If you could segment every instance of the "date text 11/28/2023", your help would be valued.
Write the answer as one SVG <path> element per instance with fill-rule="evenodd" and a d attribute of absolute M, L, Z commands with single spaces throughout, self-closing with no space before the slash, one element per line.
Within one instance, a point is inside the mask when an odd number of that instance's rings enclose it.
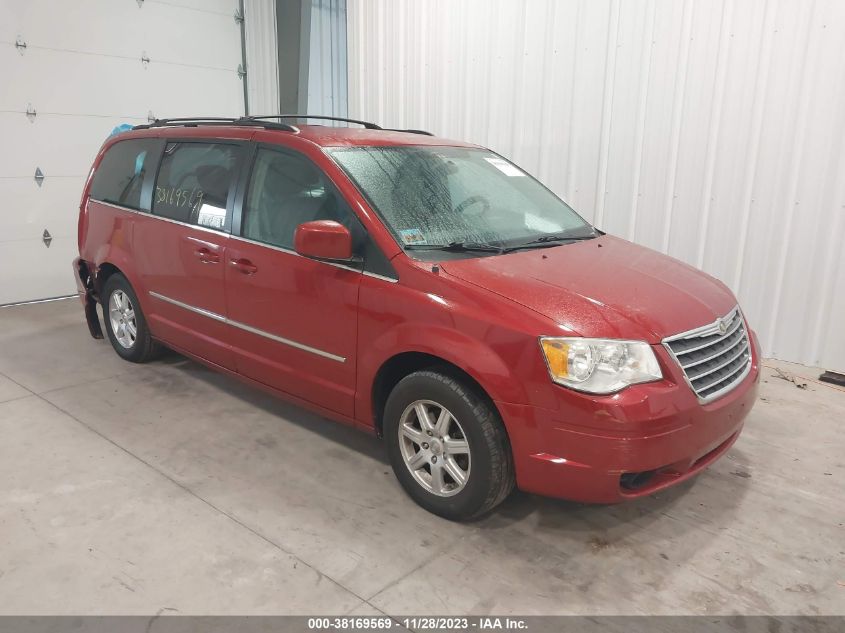
<path fill-rule="evenodd" d="M 398 625 L 406 629 L 436 631 L 451 630 L 527 630 L 527 623 L 523 618 L 505 617 L 450 617 L 420 616 L 392 618 L 385 616 L 378 617 L 356 617 L 308 618 L 308 630 L 386 630 Z"/>

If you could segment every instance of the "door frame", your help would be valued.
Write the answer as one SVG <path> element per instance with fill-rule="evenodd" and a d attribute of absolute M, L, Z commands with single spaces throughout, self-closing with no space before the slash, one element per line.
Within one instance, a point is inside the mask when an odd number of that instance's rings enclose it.
<path fill-rule="evenodd" d="M 308 258 L 323 264 L 357 272 L 363 275 L 394 283 L 398 283 L 398 276 L 384 253 L 372 235 L 366 223 L 359 216 L 352 201 L 347 198 L 342 189 L 327 170 L 304 151 L 286 144 L 249 140 L 250 150 L 243 155 L 247 161 L 241 172 L 237 185 L 237 192 L 234 204 L 230 229 L 230 238 L 262 246 L 299 257 L 305 257 L 293 249 L 251 239 L 243 236 L 243 211 L 258 152 L 261 149 L 294 155 L 307 161 L 325 177 L 334 189 L 337 195 L 363 230 L 373 249 L 377 249 L 391 271 L 392 276 L 377 273 L 366 270 L 367 262 L 352 264 L 313 258 Z"/>

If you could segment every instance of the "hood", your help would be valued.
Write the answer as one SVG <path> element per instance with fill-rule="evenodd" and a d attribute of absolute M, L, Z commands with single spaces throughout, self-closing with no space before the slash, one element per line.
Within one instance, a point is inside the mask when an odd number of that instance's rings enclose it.
<path fill-rule="evenodd" d="M 652 250 L 612 236 L 605 236 L 592 240 L 496 256 L 471 258 L 441 262 L 441 268 L 450 275 L 505 297 L 545 316 L 559 324 L 563 331 L 582 336 L 645 340 L 655 344 L 665 337 L 711 323 L 734 308 L 737 300 L 726 286 L 714 278 L 680 261 Z"/>

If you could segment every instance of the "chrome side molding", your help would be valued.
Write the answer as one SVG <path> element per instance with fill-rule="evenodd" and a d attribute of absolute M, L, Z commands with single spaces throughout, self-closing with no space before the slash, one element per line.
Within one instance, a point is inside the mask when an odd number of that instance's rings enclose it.
<path fill-rule="evenodd" d="M 291 347 L 342 363 L 346 361 L 346 358 L 299 342 L 276 335 L 228 318 L 223 315 L 197 307 L 188 304 L 153 291 L 149 291 L 149 295 L 153 297 L 181 308 L 245 331 Z"/>

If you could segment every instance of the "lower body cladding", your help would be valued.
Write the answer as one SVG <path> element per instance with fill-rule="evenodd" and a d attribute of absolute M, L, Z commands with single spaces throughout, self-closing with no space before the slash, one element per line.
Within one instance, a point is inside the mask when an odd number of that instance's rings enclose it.
<path fill-rule="evenodd" d="M 526 492 L 589 503 L 613 503 L 648 495 L 691 478 L 722 456 L 735 442 L 756 399 L 759 385 L 758 349 L 755 343 L 749 373 L 733 390 L 713 402 L 701 404 L 684 379 L 631 387 L 615 395 L 591 398 L 583 394 L 566 394 L 567 400 L 558 410 L 496 402 L 509 433 L 515 464 L 517 487 Z"/>

